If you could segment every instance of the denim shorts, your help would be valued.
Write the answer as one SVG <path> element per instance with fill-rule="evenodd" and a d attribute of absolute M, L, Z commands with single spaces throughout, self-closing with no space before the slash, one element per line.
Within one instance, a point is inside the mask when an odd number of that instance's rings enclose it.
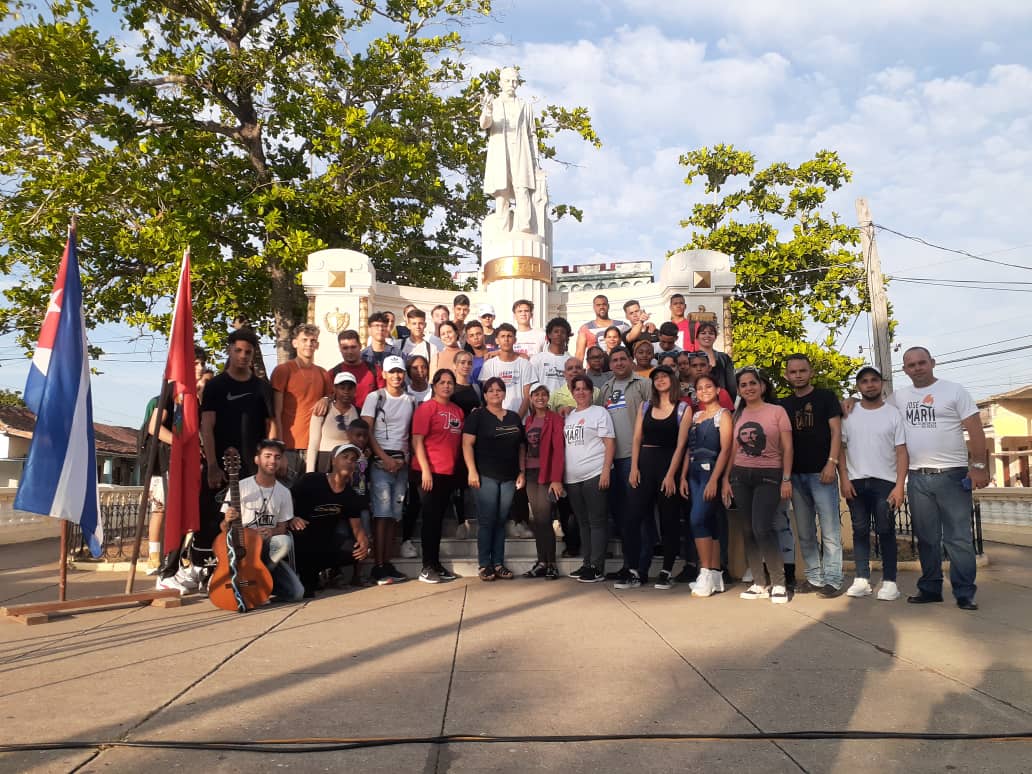
<path fill-rule="evenodd" d="M 371 475 L 370 499 L 372 518 L 391 518 L 398 522 L 402 520 L 409 473 L 408 467 L 404 465 L 395 473 L 390 473 L 375 464 L 370 467 Z"/>

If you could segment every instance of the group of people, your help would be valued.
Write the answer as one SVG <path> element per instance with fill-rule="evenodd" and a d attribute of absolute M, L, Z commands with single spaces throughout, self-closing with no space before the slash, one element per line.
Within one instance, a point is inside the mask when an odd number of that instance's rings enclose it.
<path fill-rule="evenodd" d="M 726 590 L 729 530 L 742 534 L 748 567 L 741 598 L 786 603 L 793 593 L 871 595 L 870 525 L 879 539 L 883 569 L 877 599 L 898 599 L 894 512 L 907 492 L 923 570 L 911 603 L 942 601 L 941 553 L 945 544 L 957 605 L 974 610 L 975 565 L 969 525 L 972 489 L 986 485 L 985 444 L 975 404 L 961 386 L 935 379 L 933 358 L 920 346 L 904 353 L 904 370 L 914 384 L 885 398 L 881 373 L 867 365 L 855 377 L 859 398 L 846 400 L 813 384 L 813 365 L 804 353 L 786 358 L 784 376 L 793 393 L 778 399 L 768 378 L 752 365 L 736 370 L 728 354 L 715 350 L 716 323 L 685 318 L 683 296 L 670 298 L 670 319 L 656 326 L 636 300 L 624 304 L 625 320 L 611 320 L 606 296 L 593 299 L 595 318 L 575 330 L 562 316 L 533 327 L 534 304 L 524 299 L 512 305 L 513 321 L 496 325 L 495 309 L 483 304 L 471 319 L 469 297 L 458 295 L 451 309 L 405 307 L 403 325 L 383 311 L 368 316 L 366 341 L 353 329 L 338 334 L 341 362 L 328 372 L 314 363 L 319 330 L 304 324 L 294 331 L 295 358 L 277 366 L 266 381 L 254 372 L 258 341 L 246 326 L 229 334 L 226 367 L 203 386 L 201 408 L 205 474 L 201 491 L 201 529 L 192 537 L 187 568 L 172 551 L 158 569 L 158 585 L 188 591 L 202 585 L 212 542 L 231 517 L 262 531 L 277 596 L 290 600 L 311 596 L 351 565 L 353 583 L 387 585 L 408 579 L 392 563 L 396 547 L 405 558 L 423 557 L 419 581 L 436 584 L 456 577 L 441 561 L 440 546 L 445 524 L 454 513 L 458 536 L 476 537 L 480 581 L 512 580 L 505 558 L 506 537 L 534 537 L 538 560 L 524 576 L 558 580 L 556 520 L 564 540 L 563 556 L 583 560 L 571 576 L 584 584 L 612 580 L 616 590 L 690 582 L 692 596 L 707 597 Z M 238 513 L 221 503 L 222 457 L 229 447 L 240 449 L 245 465 Z M 843 577 L 839 495 L 850 505 L 857 576 L 847 588 Z M 164 442 L 171 414 L 157 406 L 149 413 L 149 434 Z M 607 547 L 612 536 L 622 541 L 623 567 L 606 576 Z M 661 570 L 649 578 L 656 547 L 661 545 Z M 157 506 L 161 486 L 151 486 Z"/>

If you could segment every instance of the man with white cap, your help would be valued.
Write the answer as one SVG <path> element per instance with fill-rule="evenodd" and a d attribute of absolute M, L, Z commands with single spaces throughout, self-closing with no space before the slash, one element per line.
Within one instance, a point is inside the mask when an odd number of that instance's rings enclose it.
<path fill-rule="evenodd" d="M 313 597 L 318 587 L 319 572 L 349 565 L 366 558 L 369 544 L 361 519 L 364 502 L 351 485 L 361 451 L 355 444 L 345 442 L 335 445 L 329 453 L 331 465 L 328 473 L 306 473 L 291 489 L 294 517 L 290 527 L 294 537 L 295 560 L 299 577 L 304 587 L 304 597 Z M 348 526 L 343 531 L 338 528 L 343 524 Z"/>
<path fill-rule="evenodd" d="M 359 418 L 359 412 L 354 404 L 357 382 L 355 375 L 349 371 L 341 371 L 333 377 L 333 391 L 328 411 L 321 417 L 314 410 L 310 422 L 308 448 L 306 458 L 306 473 L 329 470 L 330 452 L 336 445 L 347 441 L 347 430 L 352 421 Z"/>
<path fill-rule="evenodd" d="M 856 384 L 861 396 L 859 406 L 842 421 L 842 438 L 843 450 L 838 462 L 841 493 L 847 502 L 851 515 L 856 576 L 846 595 L 850 597 L 862 597 L 872 594 L 870 567 L 870 526 L 873 517 L 882 557 L 882 583 L 877 595 L 878 600 L 891 601 L 901 596 L 896 585 L 897 557 L 893 510 L 902 504 L 909 460 L 902 417 L 898 409 L 886 403 L 883 396 L 883 377 L 875 367 L 865 366 L 857 373 Z"/>
<path fill-rule="evenodd" d="M 398 522 L 402 519 L 408 479 L 409 445 L 411 420 L 415 404 L 405 389 L 406 366 L 401 356 L 391 355 L 383 359 L 384 387 L 369 394 L 362 409 L 362 417 L 371 427 L 370 443 L 373 453 L 371 473 L 371 513 L 374 523 L 374 565 L 372 577 L 380 586 L 407 580 L 389 561 Z"/>
<path fill-rule="evenodd" d="M 478 307 L 478 317 L 483 327 L 484 335 L 484 344 L 490 350 L 496 349 L 495 333 L 493 325 L 496 317 L 495 311 L 493 305 L 484 303 Z"/>

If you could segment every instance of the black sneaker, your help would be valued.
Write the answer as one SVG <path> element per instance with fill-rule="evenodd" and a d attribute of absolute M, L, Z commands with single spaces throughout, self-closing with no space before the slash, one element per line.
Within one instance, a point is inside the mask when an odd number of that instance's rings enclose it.
<path fill-rule="evenodd" d="M 619 571 L 606 573 L 605 578 L 608 580 L 616 581 L 618 583 L 626 581 L 630 576 L 630 570 L 626 567 L 622 567 Z"/>
<path fill-rule="evenodd" d="M 437 584 L 441 582 L 441 577 L 435 568 L 431 567 L 424 567 L 418 577 L 418 581 L 430 584 Z"/>
<path fill-rule="evenodd" d="M 793 593 L 800 594 L 816 593 L 823 588 L 813 584 L 807 579 L 803 579 L 801 582 L 797 583 Z"/>
<path fill-rule="evenodd" d="M 562 551 L 561 558 L 576 558 L 580 556 L 580 549 L 571 549 L 567 548 Z"/>
<path fill-rule="evenodd" d="M 523 577 L 528 578 L 541 578 L 546 576 L 546 569 L 545 565 L 536 561 L 532 568 L 523 574 Z"/>
<path fill-rule="evenodd" d="M 560 575 L 557 567 L 553 565 L 549 565 L 547 568 L 544 576 L 546 580 L 555 580 L 559 579 Z"/>
<path fill-rule="evenodd" d="M 390 583 L 400 583 L 408 580 L 408 576 L 405 575 L 397 570 L 392 563 L 388 562 L 383 565 L 383 570 L 385 577 L 391 578 Z"/>
<path fill-rule="evenodd" d="M 442 564 L 436 564 L 434 568 L 442 581 L 451 581 L 457 579 L 457 577 L 454 573 L 447 569 Z"/>
<path fill-rule="evenodd" d="M 591 569 L 588 565 L 582 565 L 581 567 L 571 572 L 568 577 L 575 579 L 580 579 L 581 576 L 586 570 Z"/>
<path fill-rule="evenodd" d="M 675 581 L 670 571 L 665 570 L 661 570 L 658 575 L 654 588 L 664 590 L 671 589 L 673 586 Z"/>
<path fill-rule="evenodd" d="M 614 584 L 614 589 L 623 590 L 641 588 L 641 580 L 637 571 L 627 569 L 625 571 L 626 575 L 615 583 Z"/>
<path fill-rule="evenodd" d="M 370 580 L 379 585 L 389 585 L 395 582 L 394 580 L 388 576 L 384 565 L 375 565 L 370 572 Z"/>
<path fill-rule="evenodd" d="M 689 583 L 694 582 L 698 579 L 699 571 L 698 567 L 694 564 L 687 562 L 682 570 L 674 579 L 678 583 Z"/>
<path fill-rule="evenodd" d="M 591 565 L 583 568 L 577 579 L 579 582 L 588 583 L 595 583 L 604 581 L 604 574 L 597 572 Z"/>
<path fill-rule="evenodd" d="M 824 599 L 829 599 L 836 598 L 841 595 L 843 591 L 829 584 L 826 584 L 816 591 L 817 596 Z"/>

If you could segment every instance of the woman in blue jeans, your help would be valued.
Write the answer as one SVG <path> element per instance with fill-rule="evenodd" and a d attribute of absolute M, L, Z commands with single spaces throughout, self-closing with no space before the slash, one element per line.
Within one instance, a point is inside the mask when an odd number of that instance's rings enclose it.
<path fill-rule="evenodd" d="M 469 486 L 474 490 L 478 509 L 478 552 L 479 576 L 482 581 L 507 580 L 513 578 L 513 573 L 504 565 L 505 525 L 516 489 L 522 489 L 525 483 L 525 463 L 526 445 L 523 425 L 517 413 L 506 409 L 502 406 L 506 393 L 505 383 L 499 377 L 491 377 L 483 383 L 484 408 L 476 409 L 466 419 L 463 432 L 463 454 L 467 469 Z"/>
<path fill-rule="evenodd" d="M 706 597 L 725 590 L 720 561 L 720 545 L 717 539 L 720 502 L 719 482 L 728 462 L 732 446 L 732 416 L 719 403 L 719 387 L 714 377 L 700 374 L 694 385 L 699 408 L 692 417 L 688 438 L 688 449 L 682 467 L 680 488 L 683 497 L 690 500 L 690 523 L 700 562 L 699 578 L 691 585 L 693 596 Z"/>

